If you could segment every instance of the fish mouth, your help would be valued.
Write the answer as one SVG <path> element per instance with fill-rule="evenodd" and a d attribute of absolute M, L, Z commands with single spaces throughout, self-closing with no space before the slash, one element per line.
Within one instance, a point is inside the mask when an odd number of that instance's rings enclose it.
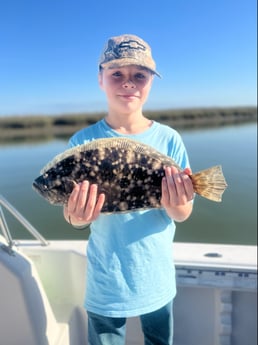
<path fill-rule="evenodd" d="M 40 176 L 34 180 L 32 184 L 32 187 L 37 193 L 51 204 L 54 205 L 61 205 L 61 206 L 67 203 L 70 194 L 73 188 L 74 184 L 72 180 L 70 184 L 67 181 L 67 190 L 63 190 L 58 188 L 59 184 L 54 184 L 48 183 L 41 177 L 43 176 Z"/>
<path fill-rule="evenodd" d="M 42 187 L 44 187 L 40 184 L 38 184 L 35 180 L 32 185 L 33 189 L 35 190 L 41 194 L 45 191 L 44 190 Z"/>
<path fill-rule="evenodd" d="M 56 197 L 54 193 L 50 193 L 52 192 L 46 188 L 47 187 L 34 181 L 32 185 L 32 187 L 37 193 L 51 204 L 56 205 L 60 203 L 56 200 Z"/>
<path fill-rule="evenodd" d="M 49 192 L 51 191 L 47 190 L 46 186 L 42 185 L 41 183 L 37 183 L 37 181 L 35 180 L 32 185 L 32 188 L 41 196 L 46 199 L 50 202 L 51 202 L 51 198 L 49 194 Z"/>
<path fill-rule="evenodd" d="M 53 203 L 52 197 L 51 196 L 51 192 L 44 184 L 40 183 L 37 182 L 37 178 L 32 184 L 32 188 L 41 196 L 47 200 L 51 203 Z"/>
<path fill-rule="evenodd" d="M 46 179 L 41 175 L 40 175 L 33 181 L 32 186 L 34 189 L 42 194 L 47 194 L 45 193 L 49 192 L 51 186 L 50 185 Z"/>

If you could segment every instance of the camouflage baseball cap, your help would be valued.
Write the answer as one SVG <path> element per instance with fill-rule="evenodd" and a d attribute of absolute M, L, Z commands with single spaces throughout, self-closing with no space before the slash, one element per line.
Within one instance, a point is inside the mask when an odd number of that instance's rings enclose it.
<path fill-rule="evenodd" d="M 131 65 L 136 65 L 144 67 L 148 69 L 155 74 L 161 78 L 160 74 L 156 70 L 156 66 L 155 62 L 152 57 L 151 50 L 150 46 L 143 40 L 137 36 L 129 34 L 125 34 L 123 35 L 117 36 L 109 38 L 104 48 L 99 61 L 99 67 L 106 68 L 114 68 L 126 66 Z"/>

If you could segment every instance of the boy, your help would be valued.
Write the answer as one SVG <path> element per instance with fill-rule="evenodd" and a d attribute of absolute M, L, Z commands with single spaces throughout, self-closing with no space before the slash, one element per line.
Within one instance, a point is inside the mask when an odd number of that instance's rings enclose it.
<path fill-rule="evenodd" d="M 118 214 L 100 214 L 105 198 L 104 194 L 97 195 L 98 186 L 85 181 L 75 186 L 67 204 L 64 208 L 64 218 L 73 225 L 80 226 L 91 223 L 91 230 L 87 250 L 88 265 L 87 270 L 87 284 L 85 305 L 88 315 L 88 336 L 90 345 L 121 345 L 125 343 L 125 325 L 127 317 L 139 316 L 144 334 L 145 345 L 171 345 L 173 336 L 172 302 L 176 293 L 175 274 L 172 252 L 172 243 L 175 231 L 175 221 L 180 222 L 186 220 L 192 212 L 193 186 L 189 177 L 190 171 L 186 150 L 179 134 L 173 129 L 146 118 L 142 112 L 142 108 L 147 99 L 155 75 L 159 76 L 148 44 L 136 35 L 121 35 L 109 39 L 102 53 L 99 64 L 99 86 L 106 93 L 108 111 L 106 117 L 95 124 L 79 131 L 70 140 L 70 146 L 79 145 L 95 139 L 107 137 L 128 137 L 146 143 L 172 158 L 184 170 L 180 173 L 175 167 L 166 167 L 162 185 L 161 209 L 155 209 Z"/>

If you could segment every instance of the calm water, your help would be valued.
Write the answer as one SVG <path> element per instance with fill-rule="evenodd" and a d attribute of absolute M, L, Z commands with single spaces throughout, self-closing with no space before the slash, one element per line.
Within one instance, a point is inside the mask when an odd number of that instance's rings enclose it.
<path fill-rule="evenodd" d="M 177 225 L 176 241 L 206 242 L 241 244 L 256 244 L 257 237 L 256 232 L 257 224 L 256 205 L 257 207 L 256 180 L 257 173 L 256 138 L 257 133 L 256 124 L 189 131 L 181 131 L 191 162 L 193 172 L 221 163 L 229 187 L 224 194 L 222 203 L 215 203 L 197 196 L 195 202 L 194 211 L 190 219 Z M 88 232 L 75 231 L 63 220 L 62 211 L 60 207 L 50 205 L 33 191 L 31 187 L 32 182 L 39 174 L 40 169 L 58 153 L 66 149 L 66 141 L 53 140 L 49 142 L 22 144 L 10 144 L 0 146 L 0 193 L 11 203 L 48 239 L 82 239 L 88 237 Z M 8 223 L 15 238 L 29 238 L 23 228 L 6 213 L 8 219 Z"/>

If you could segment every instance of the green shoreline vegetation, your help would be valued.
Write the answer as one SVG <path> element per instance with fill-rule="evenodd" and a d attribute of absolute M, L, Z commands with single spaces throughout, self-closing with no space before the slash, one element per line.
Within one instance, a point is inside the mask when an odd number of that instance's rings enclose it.
<path fill-rule="evenodd" d="M 67 138 L 77 130 L 90 125 L 94 123 L 105 116 L 105 112 L 93 113 L 88 113 L 80 113 L 57 115 L 42 115 L 20 116 L 10 116 L 0 117 L 0 143 L 23 141 L 48 140 L 55 138 Z M 208 127 L 214 127 L 252 122 L 257 122 L 257 107 L 253 106 L 247 106 L 245 107 L 211 108 L 178 109 L 162 110 L 149 110 L 144 111 L 145 116 L 152 119 L 173 127 L 176 129 L 188 129 Z"/>

